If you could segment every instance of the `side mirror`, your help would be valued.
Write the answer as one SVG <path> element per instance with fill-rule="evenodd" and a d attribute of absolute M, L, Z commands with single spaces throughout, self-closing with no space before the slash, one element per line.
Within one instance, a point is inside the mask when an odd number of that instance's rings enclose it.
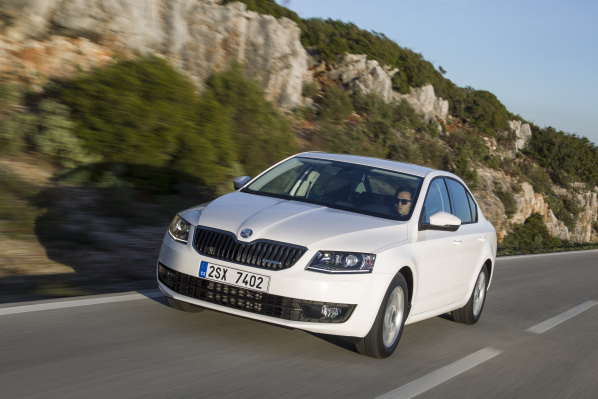
<path fill-rule="evenodd" d="M 242 177 L 235 178 L 233 181 L 233 185 L 235 190 L 238 190 L 248 183 L 251 179 L 251 177 L 247 176 L 240 176 Z"/>
<path fill-rule="evenodd" d="M 446 212 L 441 211 L 435 213 L 430 216 L 430 223 L 422 223 L 420 226 L 420 230 L 432 230 L 449 231 L 453 232 L 458 230 L 461 225 L 461 220 L 457 217 L 451 214 Z"/>

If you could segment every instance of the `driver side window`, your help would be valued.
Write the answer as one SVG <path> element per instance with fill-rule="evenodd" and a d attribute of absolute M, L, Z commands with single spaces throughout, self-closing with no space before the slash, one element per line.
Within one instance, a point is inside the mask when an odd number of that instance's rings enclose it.
<path fill-rule="evenodd" d="M 431 183 L 425 200 L 422 215 L 422 223 L 429 223 L 430 216 L 437 212 L 442 211 L 449 213 L 451 213 L 451 209 L 449 199 L 447 188 L 443 178 L 437 178 Z"/>

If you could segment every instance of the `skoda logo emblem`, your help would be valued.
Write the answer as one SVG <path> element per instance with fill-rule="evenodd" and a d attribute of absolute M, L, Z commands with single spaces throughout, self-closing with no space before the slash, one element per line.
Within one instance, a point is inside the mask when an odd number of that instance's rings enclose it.
<path fill-rule="evenodd" d="M 248 238 L 252 236 L 253 232 L 253 230 L 248 228 L 241 230 L 240 236 L 243 238 Z"/>

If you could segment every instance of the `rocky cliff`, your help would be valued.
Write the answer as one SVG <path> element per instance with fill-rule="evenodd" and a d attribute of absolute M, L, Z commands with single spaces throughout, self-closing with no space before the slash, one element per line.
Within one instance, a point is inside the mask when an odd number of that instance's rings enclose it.
<path fill-rule="evenodd" d="M 502 171 L 490 169 L 478 169 L 478 182 L 480 187 L 475 193 L 484 213 L 494 224 L 500 240 L 506 235 L 513 225 L 522 224 L 532 213 L 537 213 L 542 216 L 551 235 L 561 239 L 576 242 L 598 242 L 598 236 L 592 224 L 598 220 L 598 188 L 590 190 L 580 186 L 575 191 L 574 198 L 581 210 L 572 232 L 562 221 L 558 220 L 554 213 L 549 207 L 542 194 L 534 192 L 532 185 L 507 175 Z M 516 202 L 516 209 L 511 218 L 507 217 L 504 206 L 496 195 L 494 190 L 498 189 L 504 192 L 512 191 L 514 186 L 521 188 L 513 194 Z"/>
<path fill-rule="evenodd" d="M 300 31 L 296 24 L 285 18 L 280 19 L 247 11 L 245 5 L 236 2 L 222 7 L 218 1 L 201 0 L 55 0 L 5 0 L 0 5 L 0 15 L 4 23 L 0 27 L 0 58 L 3 72 L 15 72 L 35 83 L 43 83 L 43 78 L 68 75 L 80 68 L 94 67 L 108 61 L 114 54 L 151 53 L 159 54 L 169 59 L 192 78 L 199 87 L 212 72 L 226 69 L 233 61 L 244 65 L 247 77 L 258 81 L 264 89 L 269 99 L 283 108 L 290 108 L 299 103 L 304 79 L 307 72 L 307 55 L 299 40 Z"/>
<path fill-rule="evenodd" d="M 256 80 L 264 90 L 268 99 L 283 109 L 290 109 L 302 103 L 302 84 L 320 73 L 350 90 L 376 94 L 387 101 L 407 101 L 428 122 L 437 124 L 441 132 L 445 122 L 450 119 L 448 102 L 436 96 L 431 85 L 413 89 L 409 96 L 392 90 L 392 75 L 397 72 L 363 55 L 348 54 L 334 65 L 327 65 L 309 57 L 300 42 L 300 30 L 295 23 L 285 18 L 279 19 L 249 11 L 243 3 L 233 3 L 223 6 L 215 0 L 4 0 L 0 4 L 0 74 L 10 75 L 37 89 L 51 77 L 68 77 L 80 71 L 96 67 L 112 61 L 116 55 L 123 56 L 152 53 L 166 58 L 191 77 L 200 90 L 210 73 L 228 68 L 234 61 L 243 64 L 247 78 Z M 479 189 L 475 193 L 485 213 L 496 226 L 500 238 L 514 225 L 522 223 L 534 212 L 542 215 L 551 233 L 559 238 L 581 242 L 598 241 L 598 235 L 593 226 L 598 217 L 597 189 L 576 189 L 575 198 L 582 211 L 572 232 L 550 210 L 542 195 L 534 192 L 532 186 L 498 170 L 478 169 Z M 520 121 L 511 121 L 507 133 L 515 137 L 514 147 L 497 156 L 513 158 L 525 147 L 532 134 L 530 126 Z M 519 189 L 514 192 L 516 210 L 509 219 L 495 190 L 512 191 L 516 185 Z M 486 143 L 492 152 L 497 152 L 496 139 L 486 138 Z"/>

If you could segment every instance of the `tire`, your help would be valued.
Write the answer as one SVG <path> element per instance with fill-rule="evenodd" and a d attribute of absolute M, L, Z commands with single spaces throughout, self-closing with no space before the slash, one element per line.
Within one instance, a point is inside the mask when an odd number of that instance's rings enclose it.
<path fill-rule="evenodd" d="M 408 298 L 408 289 L 406 281 L 402 274 L 397 274 L 390 284 L 384 297 L 375 320 L 369 333 L 356 344 L 356 350 L 361 354 L 377 358 L 386 358 L 393 354 L 400 340 L 409 309 Z"/>
<path fill-rule="evenodd" d="M 168 304 L 173 308 L 182 311 L 191 313 L 195 313 L 203 311 L 205 309 L 199 306 L 193 305 L 186 302 L 175 299 L 170 297 L 166 297 Z"/>
<path fill-rule="evenodd" d="M 488 283 L 488 271 L 486 265 L 484 265 L 481 270 L 476 281 L 473 291 L 469 300 L 465 306 L 452 312 L 453 320 L 460 323 L 470 325 L 477 323 L 481 316 L 485 302 Z"/>

